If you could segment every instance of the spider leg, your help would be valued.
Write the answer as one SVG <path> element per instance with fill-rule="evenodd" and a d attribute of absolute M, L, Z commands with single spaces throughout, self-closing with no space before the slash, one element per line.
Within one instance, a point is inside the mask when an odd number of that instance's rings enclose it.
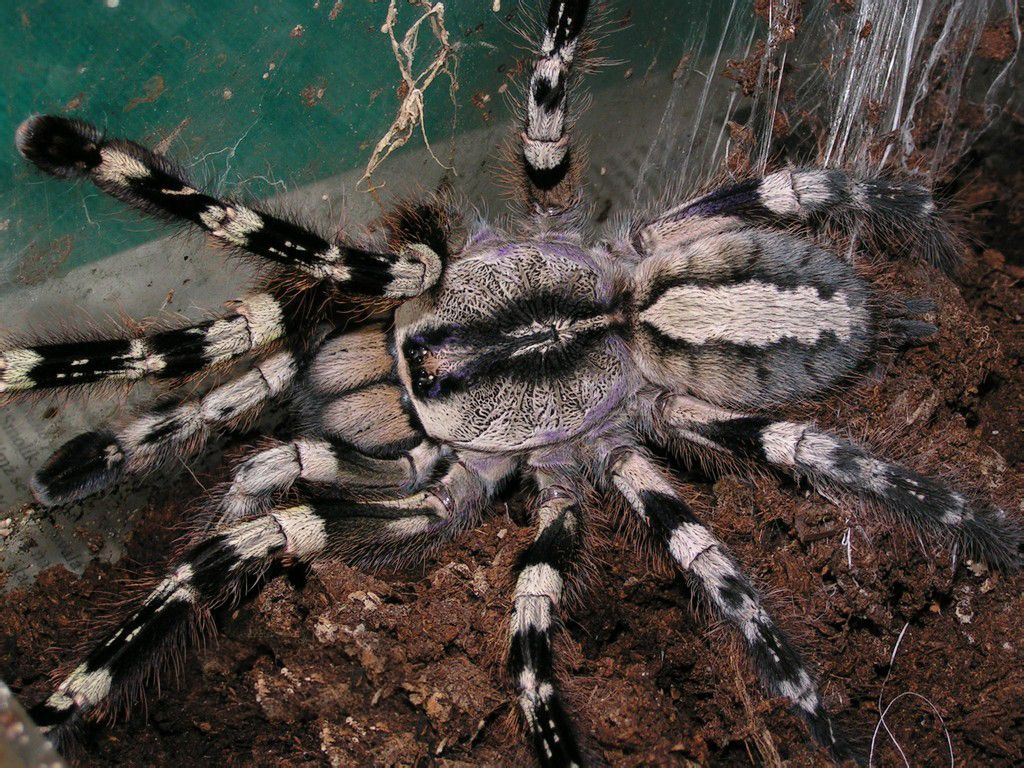
<path fill-rule="evenodd" d="M 126 476 L 137 476 L 154 470 L 173 456 L 187 456 L 200 450 L 209 440 L 212 431 L 220 426 L 255 419 L 267 404 L 290 388 L 297 370 L 292 352 L 282 351 L 256 363 L 251 370 L 211 390 L 200 399 L 173 402 L 138 416 L 116 431 L 102 430 L 83 433 L 73 438 L 57 449 L 31 479 L 31 488 L 37 500 L 46 507 L 72 502 L 96 493 L 120 481 Z"/>
<path fill-rule="evenodd" d="M 357 296 L 399 298 L 417 296 L 435 283 L 442 272 L 441 256 L 425 243 L 408 243 L 396 253 L 376 253 L 326 238 L 312 230 L 260 209 L 231 200 L 219 200 L 197 189 L 182 169 L 165 157 L 131 141 L 105 138 L 94 126 L 81 121 L 52 116 L 35 116 L 25 121 L 17 130 L 16 140 L 20 153 L 44 172 L 62 178 L 87 177 L 104 192 L 141 211 L 169 219 L 188 222 L 206 231 L 221 244 L 253 254 L 298 276 L 329 283 L 340 292 Z"/>
<path fill-rule="evenodd" d="M 233 473 L 231 483 L 218 502 L 213 521 L 221 524 L 259 513 L 270 505 L 272 498 L 287 491 L 299 482 L 346 489 L 351 488 L 382 492 L 409 491 L 421 487 L 445 455 L 440 447 L 426 440 L 395 458 L 378 458 L 326 439 L 301 437 L 255 453 L 237 466 Z"/>
<path fill-rule="evenodd" d="M 108 381 L 134 382 L 148 376 L 164 379 L 179 379 L 231 360 L 282 338 L 287 332 L 287 318 L 280 302 L 267 293 L 256 293 L 235 302 L 233 311 L 220 318 L 176 329 L 130 338 L 59 342 L 0 351 L 0 396 L 17 394 L 37 390 L 93 384 Z"/>
<path fill-rule="evenodd" d="M 70 728 L 91 710 L 109 709 L 156 669 L 161 658 L 191 636 L 197 622 L 215 608 L 236 603 L 256 586 L 274 563 L 284 561 L 314 562 L 342 557 L 394 559 L 416 542 L 435 545 L 466 528 L 497 485 L 513 468 L 509 462 L 494 462 L 476 467 L 471 460 L 455 462 L 443 477 L 426 490 L 395 499 L 370 501 L 313 500 L 294 506 L 277 508 L 268 513 L 215 531 L 190 548 L 128 619 L 103 638 L 45 701 L 31 710 L 32 719 L 58 739 L 68 736 Z"/>
<path fill-rule="evenodd" d="M 449 453 L 428 439 L 403 402 L 402 392 L 394 371 L 389 338 L 379 324 L 329 337 L 316 351 L 296 388 L 294 403 L 301 426 L 301 437 L 257 452 L 236 467 L 230 486 L 220 499 L 213 520 L 224 522 L 265 510 L 273 498 L 300 481 L 332 487 L 356 486 L 384 491 L 418 488 Z"/>
<path fill-rule="evenodd" d="M 563 597 L 565 577 L 572 571 L 581 542 L 582 523 L 578 501 L 570 492 L 540 475 L 541 494 L 538 500 L 538 526 L 535 540 L 520 556 L 516 565 L 517 576 L 513 599 L 508 666 L 517 691 L 520 710 L 540 765 L 548 767 L 580 766 L 583 762 L 574 730 L 556 689 L 552 636 L 558 622 L 558 611 Z"/>
<path fill-rule="evenodd" d="M 643 253 L 652 254 L 676 249 L 698 238 L 754 224 L 788 227 L 796 223 L 814 226 L 830 222 L 846 223 L 859 220 L 868 225 L 865 234 L 876 237 L 902 251 L 907 244 L 924 253 L 935 265 L 952 272 L 959 260 L 958 242 L 945 223 L 928 189 L 917 182 L 881 177 L 860 177 L 842 170 L 800 169 L 781 171 L 724 187 L 670 209 L 652 220 L 636 225 L 633 244 Z"/>
<path fill-rule="evenodd" d="M 786 698 L 807 723 L 814 738 L 840 760 L 853 757 L 851 750 L 835 730 L 808 670 L 798 652 L 764 609 L 756 592 L 722 542 L 700 522 L 664 475 L 638 450 L 626 448 L 613 451 L 608 458 L 611 484 L 650 527 L 655 536 L 662 542 L 675 562 L 688 576 L 717 613 L 735 626 L 762 682 L 771 694 Z"/>
<path fill-rule="evenodd" d="M 908 468 L 879 459 L 860 446 L 822 431 L 807 423 L 774 420 L 766 416 L 741 414 L 717 408 L 685 396 L 672 396 L 662 403 L 661 418 L 675 436 L 725 455 L 769 464 L 803 476 L 819 487 L 832 485 L 875 499 L 915 530 L 953 535 L 972 557 L 983 559 L 995 567 L 1010 569 L 1020 564 L 1022 537 L 1021 525 L 1003 510 L 988 505 L 975 503 L 936 480 L 919 474 Z"/>
<path fill-rule="evenodd" d="M 540 46 L 539 59 L 534 63 L 528 87 L 525 127 L 520 135 L 523 182 L 527 199 L 536 212 L 544 214 L 559 213 L 574 206 L 579 200 L 579 171 L 574 159 L 568 133 L 567 94 L 571 68 L 589 5 L 589 0 L 551 0 L 544 36 Z"/>
<path fill-rule="evenodd" d="M 352 450 L 379 458 L 397 458 L 425 440 L 426 436 L 397 377 L 395 359 L 391 353 L 392 341 L 380 326 L 371 326 L 353 333 L 345 333 L 329 339 L 317 350 L 296 390 L 295 407 L 301 433 L 329 440 L 343 450 Z"/>

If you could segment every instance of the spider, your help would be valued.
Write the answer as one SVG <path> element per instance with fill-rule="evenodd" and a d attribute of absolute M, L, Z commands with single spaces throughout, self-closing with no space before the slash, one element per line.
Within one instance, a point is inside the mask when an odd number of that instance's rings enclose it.
<path fill-rule="evenodd" d="M 111 708 L 188 635 L 196 620 L 252 591 L 278 562 L 389 562 L 419 556 L 473 526 L 500 489 L 516 482 L 532 483 L 536 535 L 516 563 L 507 662 L 525 732 L 541 766 L 582 766 L 587 754 L 559 694 L 553 643 L 567 589 L 587 548 L 589 504 L 616 504 L 642 522 L 712 610 L 733 627 L 768 693 L 787 699 L 815 739 L 839 760 L 857 756 L 824 707 L 812 672 L 773 619 L 728 549 L 691 509 L 692 494 L 662 466 L 655 453 L 743 469 L 764 466 L 872 500 L 915 530 L 948 536 L 970 555 L 1002 568 L 1017 564 L 1021 529 L 1009 515 L 807 423 L 782 419 L 777 411 L 846 384 L 889 338 L 915 340 L 935 330 L 920 318 L 929 303 L 886 296 L 854 267 L 811 237 L 822 226 L 856 220 L 862 233 L 923 248 L 945 267 L 954 262 L 957 245 L 927 189 L 913 181 L 812 168 L 789 169 L 725 186 L 653 214 L 639 213 L 605 240 L 593 240 L 582 219 L 582 155 L 573 143 L 567 105 L 574 63 L 594 48 L 584 31 L 588 0 L 552 0 L 530 77 L 513 170 L 520 198 L 516 228 L 461 224 L 459 203 L 445 192 L 397 208 L 365 242 L 329 237 L 259 207 L 209 196 L 168 159 L 130 141 L 107 138 L 86 122 L 51 116 L 30 117 L 17 131 L 17 148 L 41 170 L 61 178 L 83 178 L 140 211 L 200 227 L 217 243 L 258 260 L 263 282 L 220 319 L 145 335 L 29 346 L 0 352 L 0 392 L 9 395 L 99 382 L 180 379 L 250 356 L 251 368 L 197 396 L 167 402 L 115 429 L 81 434 L 57 450 L 30 482 L 41 505 L 66 504 L 153 469 L 171 457 L 199 450 L 217 428 L 252 419 L 275 401 L 289 401 L 297 436 L 249 453 L 211 504 L 208 524 L 147 597 L 72 670 L 31 716 L 57 740 L 90 713 Z"/>

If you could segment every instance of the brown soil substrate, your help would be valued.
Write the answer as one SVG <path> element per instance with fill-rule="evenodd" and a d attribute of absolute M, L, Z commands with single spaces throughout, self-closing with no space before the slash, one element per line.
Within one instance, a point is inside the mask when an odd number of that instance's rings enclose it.
<path fill-rule="evenodd" d="M 191 653 L 177 674 L 167 673 L 159 696 L 151 685 L 146 707 L 108 727 L 93 726 L 83 735 L 81 765 L 168 766 L 529 765 L 530 760 L 516 728 L 501 659 L 508 605 L 510 565 L 530 537 L 511 500 L 481 526 L 413 572 L 370 575 L 345 567 L 274 580 L 258 598 L 220 620 L 221 635 L 206 651 Z M 704 513 L 767 594 L 768 605 L 816 665 L 825 700 L 845 729 L 867 746 L 877 728 L 876 765 L 901 765 L 894 739 L 914 765 L 948 765 L 947 733 L 959 765 L 1012 766 L 1024 762 L 1024 580 L 951 563 L 949 552 L 932 542 L 925 546 L 851 502 L 836 505 L 783 478 L 748 480 L 727 475 L 714 482 L 694 477 Z M 928 472 L 936 473 L 1021 515 L 1024 495 L 1023 248 L 1015 234 L 1024 218 L 1024 189 L 1016 169 L 1024 139 L 1019 136 L 978 151 L 962 168 L 959 198 L 970 215 L 977 241 L 956 284 L 921 266 L 898 265 L 895 282 L 905 295 L 930 295 L 939 301 L 939 335 L 928 344 L 887 357 L 852 390 L 815 410 L 816 417 Z M 625 535 L 608 534 L 595 544 L 593 573 L 560 647 L 571 706 L 595 756 L 613 765 L 827 765 L 828 758 L 808 744 L 805 730 L 779 700 L 766 700 L 727 629 L 711 626 L 691 609 L 691 596 L 682 580 L 638 553 Z M 96 606 L 116 603 L 129 577 L 157 573 L 178 528 L 174 506 L 162 506 L 139 514 L 125 565 L 92 564 L 81 579 L 53 567 L 33 587 L 8 594 L 0 611 L 0 675 L 30 704 L 47 694 L 47 672 L 68 661 L 68 650 L 94 635 Z M 850 549 L 841 543 L 848 521 L 854 521 Z"/>

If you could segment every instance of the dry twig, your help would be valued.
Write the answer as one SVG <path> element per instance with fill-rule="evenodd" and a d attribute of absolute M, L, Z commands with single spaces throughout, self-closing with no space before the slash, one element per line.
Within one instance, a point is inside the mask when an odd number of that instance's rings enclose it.
<path fill-rule="evenodd" d="M 454 51 L 444 21 L 444 3 L 431 4 L 430 0 L 411 0 L 414 4 L 423 8 L 425 12 L 405 33 L 400 43 L 395 31 L 398 13 L 396 0 L 390 0 L 387 16 L 381 31 L 389 36 L 392 48 L 402 79 L 400 93 L 404 94 L 395 119 L 387 131 L 376 145 L 359 184 L 366 182 L 371 195 L 379 188 L 370 183 L 371 176 L 390 154 L 407 143 L 418 123 L 426 146 L 436 163 L 447 170 L 455 170 L 439 160 L 430 147 L 424 123 L 424 92 L 441 73 L 448 75 L 453 102 L 457 85 L 453 69 Z M 419 75 L 413 73 L 414 59 L 420 29 L 424 22 L 428 23 L 440 47 L 431 61 Z"/>

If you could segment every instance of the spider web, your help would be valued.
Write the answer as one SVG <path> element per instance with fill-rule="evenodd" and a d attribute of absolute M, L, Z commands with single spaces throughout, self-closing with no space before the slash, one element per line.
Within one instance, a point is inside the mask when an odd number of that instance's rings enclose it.
<path fill-rule="evenodd" d="M 690 15 L 700 31 L 679 61 L 657 133 L 639 172 L 633 196 L 639 206 L 656 202 L 649 195 L 659 168 L 676 168 L 673 192 L 680 194 L 700 186 L 724 171 L 729 175 L 763 174 L 770 165 L 811 163 L 866 171 L 893 168 L 924 174 L 930 182 L 938 182 L 986 129 L 1001 117 L 1013 114 L 1019 101 L 1021 31 L 1016 0 L 851 0 L 847 2 L 780 0 L 730 0 L 724 9 L 702 2 L 703 12 Z M 736 84 L 723 89 L 723 76 Z"/>

